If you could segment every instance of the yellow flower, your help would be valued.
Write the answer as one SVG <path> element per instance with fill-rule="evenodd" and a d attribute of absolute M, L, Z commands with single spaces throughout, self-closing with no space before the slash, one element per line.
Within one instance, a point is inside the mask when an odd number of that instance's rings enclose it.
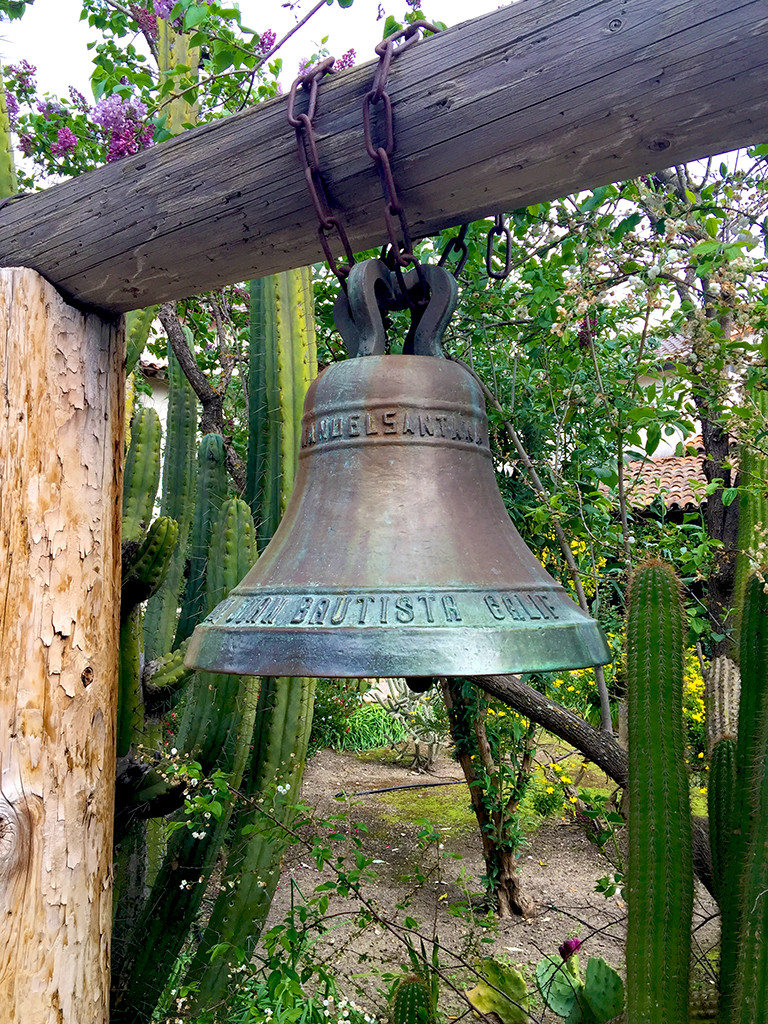
<path fill-rule="evenodd" d="M 565 784 L 572 784 L 573 781 L 569 776 L 565 775 L 561 775 L 561 779 L 560 781 Z"/>
<path fill-rule="evenodd" d="M 551 786 L 547 787 L 546 788 L 546 792 L 552 794 L 550 793 L 554 793 L 554 788 Z"/>
<path fill-rule="evenodd" d="M 569 685 L 567 688 L 568 691 L 571 692 L 575 691 L 575 687 L 573 685 Z"/>
<path fill-rule="evenodd" d="M 506 713 L 504 711 L 500 711 L 496 714 L 498 714 L 498 717 L 504 717 Z"/>
<path fill-rule="evenodd" d="M 699 759 L 703 759 L 704 755 L 703 752 L 700 752 L 698 755 L 698 757 Z"/>
<path fill-rule="evenodd" d="M 572 796 L 572 797 L 569 798 L 569 802 L 572 804 L 578 803 L 577 802 L 577 797 Z"/>

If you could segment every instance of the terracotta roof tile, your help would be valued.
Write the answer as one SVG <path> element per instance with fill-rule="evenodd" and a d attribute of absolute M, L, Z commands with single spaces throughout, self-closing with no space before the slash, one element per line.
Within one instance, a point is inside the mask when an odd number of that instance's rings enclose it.
<path fill-rule="evenodd" d="M 701 500 L 701 492 L 695 484 L 706 485 L 706 480 L 703 469 L 703 454 L 693 456 L 668 456 L 648 461 L 639 461 L 629 462 L 626 468 L 627 492 L 630 504 L 639 509 L 650 505 L 661 493 L 667 508 L 698 507 Z"/>

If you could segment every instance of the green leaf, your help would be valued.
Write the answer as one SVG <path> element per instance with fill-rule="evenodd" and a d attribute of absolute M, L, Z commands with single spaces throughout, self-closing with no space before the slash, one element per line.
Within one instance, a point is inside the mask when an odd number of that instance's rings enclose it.
<path fill-rule="evenodd" d="M 737 489 L 731 487 L 723 489 L 722 501 L 723 506 L 728 506 L 733 503 L 738 493 Z"/>
<path fill-rule="evenodd" d="M 351 7 L 354 1 L 355 0 L 337 0 L 340 7 L 345 9 Z"/>
<path fill-rule="evenodd" d="M 620 241 L 626 234 L 637 226 L 641 220 L 642 215 L 637 211 L 621 221 L 613 233 L 613 237 L 614 241 Z"/>
<path fill-rule="evenodd" d="M 481 970 L 487 981 L 481 981 L 473 988 L 466 992 L 467 999 L 479 1013 L 496 1013 L 504 1024 L 525 1024 L 529 1020 L 528 1007 L 528 998 L 525 980 L 519 971 L 492 958 L 485 958 L 482 963 Z"/>
<path fill-rule="evenodd" d="M 191 7 L 188 9 L 184 17 L 184 30 L 188 31 L 206 21 L 209 16 L 209 9 L 204 5 Z"/>
<path fill-rule="evenodd" d="M 601 205 L 612 186 L 608 185 L 604 185 L 594 189 L 592 195 L 582 204 L 580 208 L 582 212 L 589 212 L 595 209 Z"/>

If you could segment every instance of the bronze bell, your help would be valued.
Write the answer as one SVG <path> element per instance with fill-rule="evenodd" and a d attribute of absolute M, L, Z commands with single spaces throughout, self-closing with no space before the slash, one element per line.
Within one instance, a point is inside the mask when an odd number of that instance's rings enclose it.
<path fill-rule="evenodd" d="M 605 664 L 611 657 L 601 629 L 545 571 L 513 526 L 495 482 L 483 395 L 475 380 L 456 363 L 422 354 L 385 355 L 377 317 L 373 338 L 358 326 L 367 317 L 357 286 L 370 299 L 386 276 L 380 265 L 350 277 L 350 305 L 357 327 L 348 323 L 345 340 L 361 356 L 331 365 L 312 384 L 305 400 L 298 474 L 291 500 L 271 543 L 246 577 L 195 631 L 186 660 L 190 666 L 216 672 L 337 677 L 448 676 L 555 670 Z M 449 293 L 447 305 L 455 301 L 454 289 L 432 268 L 426 268 L 433 299 L 409 341 L 414 352 L 434 351 L 447 319 L 444 310 L 430 310 L 436 298 Z"/>

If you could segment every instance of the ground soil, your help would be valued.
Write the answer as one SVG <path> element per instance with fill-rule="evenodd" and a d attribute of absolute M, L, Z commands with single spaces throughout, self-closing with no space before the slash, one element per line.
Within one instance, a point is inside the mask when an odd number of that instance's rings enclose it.
<path fill-rule="evenodd" d="M 462 990 L 473 983 L 471 967 L 483 955 L 501 956 L 521 969 L 533 988 L 533 968 L 544 955 L 557 956 L 557 948 L 568 936 L 582 939 L 581 960 L 598 955 L 620 970 L 623 966 L 626 906 L 618 893 L 608 899 L 594 890 L 597 881 L 615 870 L 607 857 L 589 840 L 584 827 L 571 816 L 544 819 L 528 836 L 529 846 L 519 858 L 522 882 L 537 908 L 533 919 L 494 920 L 492 928 L 482 927 L 487 913 L 479 904 L 483 864 L 478 833 L 470 828 L 440 825 L 442 849 L 435 843 L 424 849 L 419 847 L 418 802 L 437 790 L 414 790 L 408 816 L 394 808 L 391 794 L 366 792 L 391 787 L 462 780 L 460 767 L 446 756 L 439 757 L 428 774 L 415 772 L 407 761 L 398 764 L 325 749 L 308 762 L 302 796 L 319 819 L 348 811 L 338 830 L 360 841 L 361 848 L 373 861 L 377 877 L 362 886 L 369 903 L 392 928 L 377 923 L 355 926 L 356 898 L 333 896 L 326 915 L 332 929 L 319 938 L 315 950 L 320 959 L 332 964 L 349 997 L 381 1014 L 387 972 L 396 972 L 409 962 L 403 941 L 405 918 L 416 919 L 428 953 L 434 933 L 440 945 L 440 956 L 448 981 L 443 987 L 445 1007 L 451 1016 L 460 1016 L 467 1008 L 449 986 Z M 287 856 L 272 911 L 271 922 L 280 920 L 300 892 L 306 896 L 331 875 L 318 872 L 306 849 L 296 845 Z M 706 954 L 715 945 L 717 928 L 713 903 L 698 889 L 695 916 L 698 955 L 707 971 Z M 469 805 L 465 784 L 442 789 L 463 806 Z M 539 1005 L 533 1006 L 533 1020 L 560 1020 Z M 340 791 L 349 795 L 346 801 L 333 799 Z M 351 852 L 349 837 L 339 848 Z M 363 825 L 362 832 L 350 827 L 350 822 Z M 479 901 L 473 912 L 471 894 Z"/>

